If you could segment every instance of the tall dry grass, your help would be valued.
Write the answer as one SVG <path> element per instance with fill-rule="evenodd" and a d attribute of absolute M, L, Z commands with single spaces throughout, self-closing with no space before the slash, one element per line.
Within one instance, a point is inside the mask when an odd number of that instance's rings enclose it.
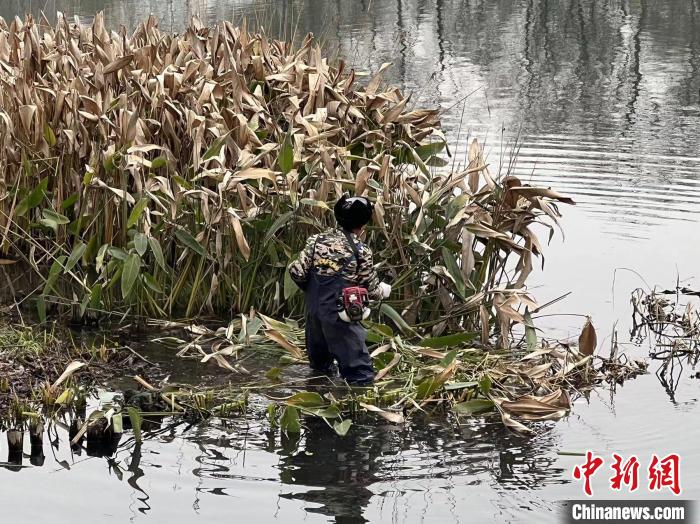
<path fill-rule="evenodd" d="M 330 63 L 310 36 L 298 48 L 226 22 L 207 28 L 196 19 L 178 36 L 160 30 L 151 17 L 132 33 L 108 31 L 99 13 L 90 27 L 60 17 L 55 26 L 29 18 L 0 24 L 0 246 L 5 259 L 21 261 L 41 275 L 45 285 L 37 293 L 40 315 L 48 300 L 79 303 L 81 315 L 90 308 L 159 317 L 257 309 L 273 315 L 299 315 L 302 304 L 284 268 L 302 247 L 307 236 L 333 224 L 329 204 L 345 191 L 369 196 L 376 203 L 374 220 L 367 235 L 382 270 L 394 276 L 395 297 L 382 311 L 405 331 L 430 330 L 433 336 L 455 331 L 479 331 L 486 340 L 494 323 L 505 335 L 512 321 L 525 322 L 523 307 L 536 308 L 524 285 L 542 248 L 531 224 L 540 222 L 551 228 L 559 215 L 555 201 L 572 202 L 551 190 L 524 186 L 515 177 L 492 177 L 481 145 L 472 141 L 467 169 L 451 173 L 439 155 L 446 149 L 436 109 L 407 110 L 408 97 L 382 83 L 381 72 L 361 84 L 344 62 Z"/>

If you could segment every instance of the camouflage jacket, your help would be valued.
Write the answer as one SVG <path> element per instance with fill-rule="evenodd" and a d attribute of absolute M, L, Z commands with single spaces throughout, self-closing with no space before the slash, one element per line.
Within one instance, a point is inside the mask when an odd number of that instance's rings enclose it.
<path fill-rule="evenodd" d="M 309 237 L 305 247 L 297 259 L 289 267 L 290 276 L 302 288 L 307 281 L 309 271 L 314 267 L 320 276 L 330 276 L 339 275 L 352 282 L 367 289 L 370 299 L 379 300 L 382 294 L 379 285 L 379 279 L 373 266 L 372 251 L 353 234 L 350 235 L 358 248 L 358 256 L 356 260 L 347 238 L 342 230 L 337 228 L 331 228 L 322 233 Z"/>

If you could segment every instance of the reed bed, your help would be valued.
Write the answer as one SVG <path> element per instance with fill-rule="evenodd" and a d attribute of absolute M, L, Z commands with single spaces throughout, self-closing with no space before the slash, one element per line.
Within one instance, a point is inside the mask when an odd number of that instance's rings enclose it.
<path fill-rule="evenodd" d="M 41 276 L 43 283 L 34 293 L 40 317 L 45 317 L 48 303 L 70 304 L 81 315 L 94 310 L 161 318 L 257 310 L 273 316 L 299 316 L 303 304 L 284 268 L 303 246 L 306 237 L 334 223 L 329 205 L 345 191 L 368 196 L 376 203 L 374 220 L 366 235 L 384 274 L 393 277 L 396 294 L 382 311 L 405 331 L 429 331 L 432 336 L 457 332 L 479 332 L 485 343 L 495 326 L 506 346 L 511 321 L 527 323 L 522 310 L 537 307 L 524 285 L 542 248 L 533 224 L 544 224 L 552 233 L 559 214 L 556 202 L 574 203 L 550 189 L 530 187 L 504 172 L 491 173 L 482 144 L 472 141 L 464 169 L 452 169 L 436 109 L 408 109 L 409 97 L 381 82 L 381 70 L 360 84 L 358 74 L 341 61 L 330 63 L 310 35 L 297 47 L 225 22 L 206 28 L 196 18 L 185 32 L 175 35 L 161 31 L 151 17 L 132 32 L 107 30 L 100 13 L 89 27 L 59 16 L 56 25 L 30 18 L 0 24 L 0 241 L 4 264 L 22 262 Z"/>

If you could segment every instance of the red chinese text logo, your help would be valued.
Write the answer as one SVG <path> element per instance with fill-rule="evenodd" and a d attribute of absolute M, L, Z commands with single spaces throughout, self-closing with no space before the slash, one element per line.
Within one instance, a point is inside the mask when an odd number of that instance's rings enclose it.
<path fill-rule="evenodd" d="M 619 455 L 615 453 L 613 455 L 614 461 L 612 468 L 615 474 L 610 480 L 612 490 L 620 490 L 623 484 L 624 485 L 628 486 L 629 491 L 634 491 L 638 489 L 638 477 L 639 463 L 636 456 L 631 457 L 623 464 L 623 458 Z"/>
<path fill-rule="evenodd" d="M 676 495 L 681 494 L 680 477 L 680 456 L 674 453 L 660 459 L 656 454 L 652 455 L 648 468 L 648 491 L 658 491 L 667 488 Z M 628 491 L 633 492 L 639 488 L 639 472 L 640 464 L 636 456 L 631 456 L 626 460 L 620 455 L 613 453 L 613 462 L 610 468 L 614 474 L 609 478 L 611 490 L 619 491 L 626 487 Z M 573 477 L 577 480 L 583 480 L 585 494 L 589 496 L 593 495 L 591 480 L 604 463 L 603 458 L 594 455 L 591 451 L 586 451 L 585 462 L 573 468 Z"/>
<path fill-rule="evenodd" d="M 678 454 L 671 454 L 661 459 L 654 454 L 648 469 L 649 479 L 649 491 L 660 490 L 667 486 L 675 495 L 679 495 L 681 491 L 679 475 L 680 465 L 680 458 Z"/>
<path fill-rule="evenodd" d="M 586 456 L 586 462 L 581 466 L 577 466 L 574 468 L 573 475 L 576 480 L 584 479 L 584 491 L 588 496 L 592 496 L 592 492 L 590 480 L 595 473 L 603 464 L 603 459 L 594 456 L 592 452 L 587 451 Z"/>

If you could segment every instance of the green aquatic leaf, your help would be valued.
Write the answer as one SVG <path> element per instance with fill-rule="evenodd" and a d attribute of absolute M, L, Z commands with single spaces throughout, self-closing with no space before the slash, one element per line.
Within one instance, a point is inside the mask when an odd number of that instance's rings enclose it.
<path fill-rule="evenodd" d="M 206 161 L 210 159 L 219 155 L 225 143 L 229 133 L 228 133 L 216 139 L 215 139 L 202 157 L 202 161 Z"/>
<path fill-rule="evenodd" d="M 248 338 L 256 336 L 263 325 L 262 321 L 259 317 L 256 317 L 248 319 L 245 331 L 242 329 L 238 336 L 238 340 L 240 343 L 244 343 L 247 337 Z"/>
<path fill-rule="evenodd" d="M 264 238 L 264 243 L 267 244 L 278 231 L 294 216 L 294 212 L 288 211 L 277 217 L 270 227 L 266 234 Z"/>
<path fill-rule="evenodd" d="M 403 333 L 408 333 L 410 334 L 414 332 L 412 328 L 408 325 L 397 311 L 387 303 L 382 303 L 380 307 L 380 312 L 390 318 Z"/>
<path fill-rule="evenodd" d="M 466 284 L 463 278 L 463 276 L 454 255 L 447 247 L 443 246 L 441 250 L 445 266 L 453 280 L 457 289 L 457 291 L 462 298 L 465 298 L 466 294 Z"/>
<path fill-rule="evenodd" d="M 140 270 L 141 260 L 137 253 L 130 253 L 124 263 L 121 278 L 121 288 L 122 296 L 125 300 L 130 296 L 138 277 Z"/>
<path fill-rule="evenodd" d="M 525 337 L 527 345 L 528 350 L 534 350 L 537 346 L 538 343 L 537 336 L 532 317 L 527 307 L 523 316 L 524 320 L 525 333 Z"/>
<path fill-rule="evenodd" d="M 444 387 L 445 391 L 450 391 L 471 388 L 475 388 L 479 385 L 477 381 L 469 381 L 465 382 L 458 382 L 447 384 Z"/>
<path fill-rule="evenodd" d="M 136 407 L 128 406 L 127 410 L 131 424 L 134 434 L 135 441 L 138 443 L 142 443 L 142 431 L 141 433 L 142 417 L 141 413 Z"/>
<path fill-rule="evenodd" d="M 107 174 L 114 172 L 117 168 L 115 160 L 118 160 L 117 155 L 118 154 L 114 154 L 109 156 L 104 159 L 102 164 L 105 171 Z M 84 183 L 86 186 L 89 182 L 89 180 L 85 181 L 84 178 Z M 85 177 L 87 177 L 88 173 L 86 173 Z M 89 173 L 91 175 L 93 173 Z"/>
<path fill-rule="evenodd" d="M 47 122 L 44 125 L 43 134 L 44 138 L 49 146 L 49 147 L 53 147 L 56 145 L 57 141 L 56 135 Z"/>
<path fill-rule="evenodd" d="M 445 148 L 446 144 L 443 140 L 438 142 L 433 142 L 415 147 L 415 151 L 422 160 L 426 160 L 432 156 L 437 155 Z"/>
<path fill-rule="evenodd" d="M 77 201 L 79 197 L 79 193 L 74 193 L 71 195 L 62 202 L 61 207 L 62 210 L 67 210 L 73 207 Z"/>
<path fill-rule="evenodd" d="M 110 246 L 107 249 L 107 251 L 112 258 L 119 261 L 124 261 L 128 258 L 128 253 L 123 249 L 118 247 Z"/>
<path fill-rule="evenodd" d="M 365 338 L 366 343 L 371 344 L 377 344 L 383 341 L 384 337 L 370 330 L 367 330 Z"/>
<path fill-rule="evenodd" d="M 299 409 L 302 413 L 326 419 L 327 420 L 339 418 L 341 414 L 337 406 L 333 405 L 329 405 L 324 407 L 299 407 Z"/>
<path fill-rule="evenodd" d="M 488 395 L 490 393 L 492 386 L 492 380 L 488 374 L 484 374 L 484 376 L 480 379 L 478 384 L 480 392 L 484 395 Z"/>
<path fill-rule="evenodd" d="M 446 206 L 445 215 L 447 220 L 452 220 L 456 215 L 459 210 L 464 209 L 469 202 L 471 200 L 472 196 L 468 194 L 463 194 L 451 199 L 450 199 Z"/>
<path fill-rule="evenodd" d="M 341 422 L 336 422 L 333 424 L 333 428 L 338 435 L 342 437 L 346 435 L 352 425 L 352 421 L 350 419 L 346 419 Z"/>
<path fill-rule="evenodd" d="M 163 156 L 159 156 L 153 160 L 151 165 L 151 169 L 155 170 L 159 169 L 163 167 L 167 164 L 167 158 Z"/>
<path fill-rule="evenodd" d="M 428 337 L 418 342 L 417 345 L 424 347 L 436 348 L 449 347 L 460 345 L 471 342 L 479 338 L 479 333 L 467 332 L 462 333 L 458 333 L 437 337 Z"/>
<path fill-rule="evenodd" d="M 95 261 L 96 267 L 96 271 L 100 272 L 104 264 L 104 258 L 107 253 L 109 248 L 110 248 L 109 244 L 103 244 L 98 251 L 96 255 Z"/>
<path fill-rule="evenodd" d="M 394 336 L 394 332 L 392 328 L 385 324 L 377 323 L 369 321 L 364 321 L 364 323 L 368 329 L 377 334 L 382 338 L 391 338 Z"/>
<path fill-rule="evenodd" d="M 457 355 L 457 351 L 458 350 L 454 349 L 450 351 L 441 359 L 441 366 L 446 367 L 453 363 L 456 359 Z"/>
<path fill-rule="evenodd" d="M 367 180 L 367 184 L 372 188 L 379 193 L 383 193 L 383 187 L 380 183 L 375 180 L 371 178 Z"/>
<path fill-rule="evenodd" d="M 98 240 L 97 235 L 93 235 L 88 242 L 86 249 L 83 254 L 83 264 L 87 265 L 91 263 L 96 260 L 97 248 Z"/>
<path fill-rule="evenodd" d="M 99 309 L 102 305 L 102 284 L 96 283 L 92 288 L 90 294 L 89 308 L 93 309 Z"/>
<path fill-rule="evenodd" d="M 267 406 L 266 412 L 268 421 L 272 429 L 278 426 L 277 414 L 278 408 L 277 404 L 272 403 Z"/>
<path fill-rule="evenodd" d="M 301 428 L 300 424 L 299 413 L 296 407 L 288 405 L 286 405 L 280 419 L 280 429 L 286 433 L 299 433 Z"/>
<path fill-rule="evenodd" d="M 372 359 L 373 364 L 376 369 L 379 370 L 383 369 L 391 363 L 396 355 L 396 353 L 392 351 L 385 351 L 374 356 Z"/>
<path fill-rule="evenodd" d="M 80 314 L 79 318 L 83 318 L 87 309 L 89 303 L 90 295 L 89 293 L 86 293 L 81 301 L 80 306 Z"/>
<path fill-rule="evenodd" d="M 494 404 L 491 400 L 485 399 L 473 399 L 468 401 L 459 403 L 453 405 L 453 409 L 457 414 L 470 416 L 492 410 L 494 408 Z"/>
<path fill-rule="evenodd" d="M 178 240 L 188 248 L 201 256 L 205 256 L 205 251 L 204 247 L 200 244 L 192 234 L 187 231 L 183 229 L 179 229 L 174 233 Z"/>
<path fill-rule="evenodd" d="M 410 154 L 412 160 L 406 159 L 407 162 L 416 166 L 417 166 L 426 177 L 430 178 L 430 173 L 428 169 L 423 161 L 417 152 L 411 145 L 401 140 L 399 144 L 403 145 Z"/>
<path fill-rule="evenodd" d="M 127 229 L 134 227 L 138 222 L 143 212 L 147 206 L 149 199 L 145 197 L 139 200 L 134 206 L 131 212 L 127 221 Z"/>
<path fill-rule="evenodd" d="M 64 273 L 67 273 L 71 271 L 82 257 L 87 247 L 85 243 L 81 241 L 75 245 L 67 261 L 66 265 L 64 269 Z"/>
<path fill-rule="evenodd" d="M 313 392 L 309 392 L 305 391 L 303 392 L 299 392 L 293 395 L 284 402 L 290 405 L 294 405 L 304 407 L 318 407 L 326 405 L 327 403 L 319 393 Z"/>
<path fill-rule="evenodd" d="M 70 223 L 70 219 L 65 216 L 48 209 L 44 209 L 42 212 L 43 217 L 50 220 L 54 221 L 59 225 L 64 225 Z"/>
<path fill-rule="evenodd" d="M 172 178 L 183 188 L 187 190 L 189 190 L 193 188 L 192 184 L 188 181 L 178 175 L 173 175 Z"/>
<path fill-rule="evenodd" d="M 146 252 L 148 248 L 148 240 L 147 236 L 143 233 L 139 232 L 134 237 L 134 246 L 138 254 L 143 257 Z"/>
<path fill-rule="evenodd" d="M 294 160 L 294 151 L 292 143 L 291 136 L 287 136 L 284 141 L 280 149 L 280 152 L 277 161 L 278 166 L 284 175 L 290 172 L 293 168 Z"/>
<path fill-rule="evenodd" d="M 45 218 L 41 218 L 36 222 L 41 225 L 50 229 L 54 231 L 54 234 L 57 234 L 58 230 L 58 224 L 55 222 L 51 220 Z"/>
<path fill-rule="evenodd" d="M 20 217 L 25 215 L 29 211 L 39 206 L 43 200 L 48 186 L 49 178 L 47 177 L 40 181 L 38 185 L 19 203 L 15 211 L 15 216 Z"/>
<path fill-rule="evenodd" d="M 442 386 L 443 382 L 437 375 L 426 378 L 417 385 L 416 390 L 416 399 L 424 399 L 430 397 L 434 393 Z"/>
<path fill-rule="evenodd" d="M 37 312 L 39 319 L 40 323 L 42 324 L 46 322 L 46 302 L 43 294 L 37 297 L 36 302 L 37 308 Z"/>
<path fill-rule="evenodd" d="M 285 301 L 290 300 L 299 290 L 299 288 L 293 280 L 288 270 L 285 270 L 284 275 L 284 297 Z"/>
<path fill-rule="evenodd" d="M 53 230 L 55 234 L 57 234 L 59 225 L 69 224 L 70 220 L 64 216 L 47 209 L 42 210 L 42 218 L 38 220 L 38 223 Z"/>
<path fill-rule="evenodd" d="M 166 267 L 163 253 L 162 249 L 158 240 L 153 237 L 148 237 L 148 241 L 151 251 L 153 254 L 157 264 L 165 271 L 167 271 L 167 267 Z"/>
<path fill-rule="evenodd" d="M 163 292 L 162 288 L 152 275 L 148 273 L 144 273 L 143 278 L 144 282 L 148 288 L 155 292 L 159 294 Z"/>
<path fill-rule="evenodd" d="M 63 271 L 65 260 L 66 262 L 67 257 L 62 255 L 53 262 L 44 286 L 42 294 L 45 295 L 49 293 L 54 290 L 54 286 L 60 275 Z"/>

